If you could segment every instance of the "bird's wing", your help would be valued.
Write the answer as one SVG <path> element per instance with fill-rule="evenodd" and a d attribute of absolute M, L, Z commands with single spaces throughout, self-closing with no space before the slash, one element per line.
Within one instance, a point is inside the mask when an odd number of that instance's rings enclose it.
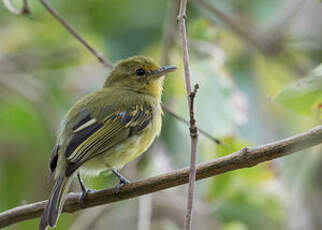
<path fill-rule="evenodd" d="M 141 132 L 143 130 L 152 122 L 152 110 L 151 106 L 143 104 L 137 105 L 136 104 L 126 109 L 120 109 L 107 115 L 103 120 L 99 121 L 93 117 L 88 113 L 83 115 L 83 117 L 73 128 L 73 135 L 66 147 L 64 153 L 64 155 L 68 163 L 66 171 L 66 175 L 72 174 L 80 165 L 96 156 L 106 152 L 106 151 L 120 143 L 131 136 Z"/>
<path fill-rule="evenodd" d="M 49 179 L 50 179 L 54 172 L 56 168 L 58 160 L 58 155 L 59 157 L 58 153 L 59 149 L 60 148 L 58 144 L 56 144 L 53 149 L 51 153 L 51 155 L 49 161 L 49 166 L 50 172 Z"/>

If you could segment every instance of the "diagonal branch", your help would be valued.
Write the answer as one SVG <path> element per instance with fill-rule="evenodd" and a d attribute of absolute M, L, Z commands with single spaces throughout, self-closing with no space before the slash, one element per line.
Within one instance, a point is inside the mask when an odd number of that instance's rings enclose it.
<path fill-rule="evenodd" d="M 252 167 L 260 163 L 284 156 L 318 145 L 322 143 L 322 126 L 318 126 L 310 130 L 288 138 L 268 144 L 255 147 L 244 148 L 236 152 L 220 158 L 197 165 L 197 180 L 199 180 L 231 171 L 239 169 Z M 125 185 L 121 189 L 117 195 L 114 189 L 105 189 L 88 194 L 84 202 L 84 207 L 87 208 L 115 202 L 132 198 L 184 184 L 188 182 L 190 169 L 184 168 L 175 171 Z M 45 206 L 47 201 L 42 201 L 34 203 L 20 206 L 0 213 L 0 228 L 4 227 L 26 220 L 36 218 L 40 216 Z M 64 207 L 64 212 L 72 213 L 81 209 L 80 199 L 80 194 L 70 193 L 67 198 Z"/>
<path fill-rule="evenodd" d="M 88 42 L 83 39 L 66 21 L 59 15 L 57 11 L 52 8 L 47 2 L 46 0 L 39 0 L 41 3 L 56 20 L 60 22 L 63 27 L 67 30 L 83 45 L 97 58 L 99 62 L 106 66 L 106 67 L 111 68 L 113 67 L 113 64 L 110 62 L 101 54 L 91 46 L 90 46 Z"/>
<path fill-rule="evenodd" d="M 171 110 L 167 107 L 166 106 L 162 106 L 163 111 L 167 112 L 169 114 L 179 121 L 180 121 L 185 124 L 189 126 L 189 121 L 180 116 Z M 198 131 L 203 135 L 214 142 L 219 145 L 224 145 L 224 143 L 217 138 L 210 134 L 206 131 L 198 127 Z"/>

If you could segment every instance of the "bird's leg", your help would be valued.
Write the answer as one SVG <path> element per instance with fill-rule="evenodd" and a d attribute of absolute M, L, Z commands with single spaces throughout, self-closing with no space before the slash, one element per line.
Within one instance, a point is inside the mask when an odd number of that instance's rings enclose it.
<path fill-rule="evenodd" d="M 93 191 L 96 191 L 92 189 L 87 189 L 81 177 L 79 172 L 78 171 L 77 176 L 81 189 L 82 189 L 82 194 L 80 198 L 80 201 L 81 207 L 84 207 L 84 201 L 87 194 Z"/>
<path fill-rule="evenodd" d="M 118 193 L 120 188 L 124 185 L 127 184 L 131 183 L 130 181 L 123 176 L 116 170 L 112 169 L 111 172 L 112 170 L 113 174 L 117 176 L 119 180 L 119 183 L 117 184 L 115 188 L 115 192 Z"/>

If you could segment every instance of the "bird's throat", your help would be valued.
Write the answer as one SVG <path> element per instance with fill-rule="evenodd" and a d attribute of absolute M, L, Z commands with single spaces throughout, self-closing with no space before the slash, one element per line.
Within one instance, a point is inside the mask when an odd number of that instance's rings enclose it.
<path fill-rule="evenodd" d="M 159 99 L 161 98 L 161 96 L 163 88 L 163 78 L 161 78 L 161 79 L 150 82 L 149 84 L 145 86 L 143 90 L 148 94 Z"/>

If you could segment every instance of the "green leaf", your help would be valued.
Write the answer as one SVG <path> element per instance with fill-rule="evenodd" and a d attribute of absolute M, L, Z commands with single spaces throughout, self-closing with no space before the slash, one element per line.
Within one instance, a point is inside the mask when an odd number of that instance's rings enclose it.
<path fill-rule="evenodd" d="M 313 70 L 309 76 L 294 83 L 281 91 L 277 96 L 275 100 L 280 104 L 287 108 L 291 109 L 300 114 L 310 116 L 318 110 L 321 109 L 322 101 L 322 64 L 321 64 L 314 70 Z"/>

